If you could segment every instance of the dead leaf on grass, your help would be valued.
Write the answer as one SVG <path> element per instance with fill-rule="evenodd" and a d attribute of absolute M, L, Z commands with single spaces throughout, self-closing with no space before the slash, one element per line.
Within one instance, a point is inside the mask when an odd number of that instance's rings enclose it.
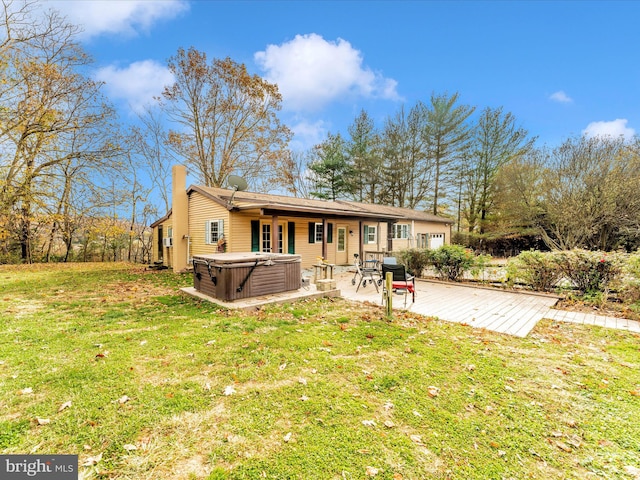
<path fill-rule="evenodd" d="M 118 403 L 121 404 L 121 405 L 126 403 L 132 399 L 126 395 L 124 395 L 118 399 Z"/>
<path fill-rule="evenodd" d="M 433 398 L 434 397 L 438 396 L 440 392 L 440 388 L 439 388 L 435 386 L 429 386 L 428 389 L 428 395 Z"/>
<path fill-rule="evenodd" d="M 410 440 L 414 442 L 416 444 L 420 446 L 424 446 L 424 444 L 422 440 L 422 436 L 420 435 L 410 435 Z"/>
<path fill-rule="evenodd" d="M 81 465 L 87 467 L 93 466 L 98 464 L 102 459 L 103 454 L 101 453 L 95 456 L 89 457 L 88 457 L 84 463 Z"/>
<path fill-rule="evenodd" d="M 237 392 L 236 391 L 235 389 L 232 385 L 228 385 L 230 386 L 225 387 L 223 394 L 226 396 L 228 396 L 232 395 Z"/>
<path fill-rule="evenodd" d="M 287 365 L 286 361 L 285 363 L 284 363 L 279 366 L 279 370 L 281 370 L 281 371 L 285 369 Z"/>
<path fill-rule="evenodd" d="M 72 406 L 72 402 L 70 401 L 66 401 L 68 402 L 65 402 L 59 407 L 58 412 L 59 413 L 66 409 L 71 407 Z"/>
<path fill-rule="evenodd" d="M 47 418 L 36 418 L 37 424 L 40 425 L 45 425 L 50 424 L 51 420 Z"/>
<path fill-rule="evenodd" d="M 388 420 L 384 422 L 384 426 L 388 428 L 394 428 L 395 426 L 394 422 Z"/>
<path fill-rule="evenodd" d="M 292 433 L 290 432 L 283 437 L 283 439 L 285 443 L 289 443 L 291 439 L 292 435 Z"/>
<path fill-rule="evenodd" d="M 127 450 L 129 452 L 137 450 L 137 448 L 135 445 L 131 444 L 125 444 L 124 446 L 123 444 L 123 449 Z"/>
<path fill-rule="evenodd" d="M 387 411 L 393 408 L 394 408 L 394 404 L 390 402 L 386 402 L 383 406 L 384 410 L 388 410 Z"/>
<path fill-rule="evenodd" d="M 33 389 L 31 387 L 27 387 L 27 388 L 22 389 L 17 392 L 18 395 L 25 395 L 33 393 Z"/>
<path fill-rule="evenodd" d="M 371 477 L 375 476 L 379 473 L 379 469 L 376 468 L 371 466 L 367 466 L 366 469 L 366 475 Z"/>
<path fill-rule="evenodd" d="M 554 443 L 557 447 L 564 451 L 568 453 L 572 452 L 572 450 L 570 446 L 561 441 L 556 440 Z"/>
<path fill-rule="evenodd" d="M 376 425 L 375 421 L 373 420 L 364 420 L 363 419 L 362 424 L 366 426 L 375 427 Z"/>
<path fill-rule="evenodd" d="M 634 466 L 629 465 L 625 466 L 624 465 L 624 470 L 628 475 L 632 476 L 636 479 L 640 479 L 640 468 Z"/>

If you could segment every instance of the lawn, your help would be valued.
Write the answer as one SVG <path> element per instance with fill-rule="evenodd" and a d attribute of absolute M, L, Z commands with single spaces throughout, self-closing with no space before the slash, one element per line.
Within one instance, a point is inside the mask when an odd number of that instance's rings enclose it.
<path fill-rule="evenodd" d="M 178 287 L 191 285 L 191 278 L 124 264 L 0 266 L 0 453 L 79 454 L 82 479 L 463 479 L 640 478 L 640 337 L 635 334 L 588 326 L 542 322 L 526 339 L 515 338 L 408 314 L 386 321 L 381 308 L 331 298 L 270 307 L 255 313 L 228 311 L 181 294 Z"/>

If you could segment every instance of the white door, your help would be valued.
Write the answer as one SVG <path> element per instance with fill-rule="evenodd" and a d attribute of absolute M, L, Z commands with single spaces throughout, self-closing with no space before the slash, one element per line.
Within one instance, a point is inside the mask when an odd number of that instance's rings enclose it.
<path fill-rule="evenodd" d="M 348 264 L 347 240 L 347 227 L 343 226 L 338 226 L 337 229 L 336 254 L 336 264 L 341 265 Z"/>
<path fill-rule="evenodd" d="M 430 249 L 436 249 L 444 245 L 444 234 L 431 234 L 430 237 L 430 246 L 429 244 Z"/>

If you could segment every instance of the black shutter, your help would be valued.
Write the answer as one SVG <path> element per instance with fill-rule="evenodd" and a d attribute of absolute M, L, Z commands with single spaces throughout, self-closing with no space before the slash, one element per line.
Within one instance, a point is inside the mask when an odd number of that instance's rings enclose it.
<path fill-rule="evenodd" d="M 333 243 L 333 225 L 332 223 L 328 223 L 327 226 L 328 230 L 327 235 L 327 243 Z"/>
<path fill-rule="evenodd" d="M 309 226 L 308 239 L 310 244 L 316 243 L 315 242 L 315 223 L 313 222 L 309 222 Z"/>
<path fill-rule="evenodd" d="M 288 253 L 290 254 L 294 254 L 295 252 L 295 223 L 293 222 L 288 222 L 288 228 L 287 226 L 288 234 Z"/>
<path fill-rule="evenodd" d="M 260 252 L 260 220 L 251 220 L 251 252 Z"/>

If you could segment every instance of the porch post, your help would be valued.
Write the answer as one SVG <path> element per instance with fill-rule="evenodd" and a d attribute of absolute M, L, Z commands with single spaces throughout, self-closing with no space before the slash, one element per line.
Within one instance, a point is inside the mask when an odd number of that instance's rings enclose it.
<path fill-rule="evenodd" d="M 278 219 L 278 215 L 272 215 L 272 224 L 271 228 L 272 232 L 271 237 L 271 253 L 279 253 L 279 236 Z"/>

